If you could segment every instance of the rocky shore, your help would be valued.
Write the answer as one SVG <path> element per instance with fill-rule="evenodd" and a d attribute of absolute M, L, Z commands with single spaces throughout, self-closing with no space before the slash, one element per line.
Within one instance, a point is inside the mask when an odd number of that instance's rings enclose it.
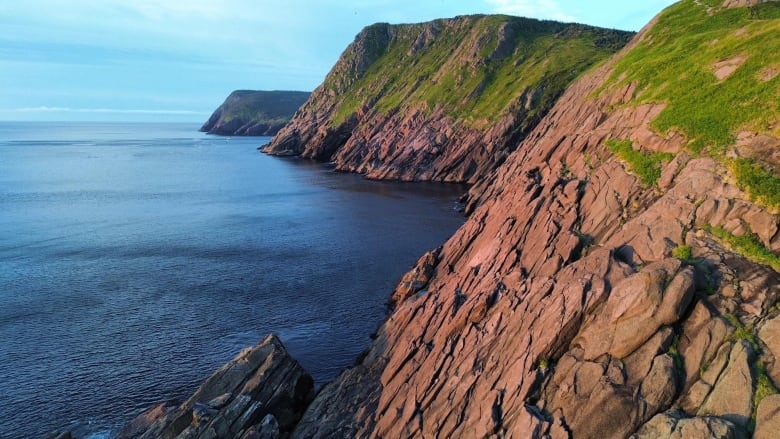
<path fill-rule="evenodd" d="M 116 439 L 160 439 L 164 438 L 195 439 L 235 438 L 246 439 L 265 439 L 288 437 L 314 395 L 313 379 L 287 352 L 281 342 L 275 335 L 271 335 L 255 346 L 244 350 L 205 381 L 192 396 L 181 404 L 163 403 L 153 407 L 138 416 L 119 433 Z"/>
<path fill-rule="evenodd" d="M 362 102 L 355 111 L 343 111 L 340 100 L 355 81 L 343 81 L 342 69 L 365 74 L 382 53 L 360 47 L 390 47 L 406 30 L 379 24 L 360 35 L 325 82 L 267 148 L 268 152 L 334 160 L 338 169 L 361 172 L 370 177 L 472 182 L 467 221 L 442 247 L 421 257 L 392 294 L 394 309 L 359 362 L 313 396 L 311 380 L 272 336 L 222 368 L 182 405 L 154 407 L 127 428 L 120 437 L 255 438 L 437 437 L 446 438 L 773 438 L 780 428 L 780 202 L 777 198 L 780 140 L 780 74 L 780 5 L 776 2 L 702 2 L 685 0 L 666 9 L 616 55 L 579 77 L 531 122 L 520 116 L 536 105 L 539 86 L 517 91 L 509 111 L 483 131 L 465 127 L 441 107 L 384 113 Z M 471 22 L 463 18 L 418 27 L 409 54 Z M 499 39 L 494 56 L 519 53 Z M 723 71 L 724 59 L 737 67 Z M 379 38 L 380 46 L 360 43 Z M 497 35 L 514 32 L 508 24 Z M 566 28 L 553 38 L 566 38 Z"/>

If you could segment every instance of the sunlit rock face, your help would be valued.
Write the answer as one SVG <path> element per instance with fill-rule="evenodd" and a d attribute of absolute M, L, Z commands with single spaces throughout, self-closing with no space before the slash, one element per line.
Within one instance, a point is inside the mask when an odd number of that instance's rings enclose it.
<path fill-rule="evenodd" d="M 156 406 L 141 414 L 118 434 L 117 439 L 187 438 L 192 439 L 219 438 L 270 438 L 289 433 L 314 395 L 313 380 L 294 359 L 290 357 L 279 339 L 271 335 L 254 347 L 245 349 L 232 360 L 213 374 L 189 399 L 180 405 L 164 404 Z"/>
<path fill-rule="evenodd" d="M 495 169 L 542 118 L 569 84 L 582 72 L 613 54 L 627 43 L 633 33 L 584 26 L 506 16 L 465 16 L 411 25 L 375 24 L 364 29 L 342 55 L 325 80 L 287 126 L 264 148 L 265 152 L 278 155 L 298 155 L 334 163 L 337 170 L 362 173 L 374 179 L 438 181 L 475 183 Z"/>
<path fill-rule="evenodd" d="M 448 109 L 401 106 L 382 114 L 382 94 L 350 95 L 351 86 L 369 92 L 373 83 L 361 80 L 393 70 L 370 71 L 401 35 L 418 29 L 404 52 L 413 57 L 435 44 L 448 27 L 473 25 L 484 18 L 464 18 L 404 29 L 380 24 L 363 32 L 298 115 L 273 141 L 266 151 L 334 160 L 339 169 L 362 171 L 371 177 L 471 181 L 476 183 L 468 197 L 469 220 L 439 249 L 423 256 L 391 295 L 395 308 L 357 364 L 321 390 L 292 431 L 293 438 L 317 437 L 714 438 L 770 437 L 776 429 L 780 300 L 780 239 L 777 201 L 765 189 L 779 180 L 767 157 L 740 155 L 739 135 L 749 124 L 757 138 L 777 139 L 776 80 L 765 72 L 780 60 L 777 3 L 750 4 L 683 1 L 665 10 L 616 56 L 577 79 L 529 130 L 508 147 L 500 146 L 501 160 L 478 161 L 480 148 L 443 148 L 427 163 L 407 159 L 409 151 L 433 147 Z M 741 103 L 741 111 L 767 105 L 758 121 L 734 122 L 718 99 L 741 87 L 768 87 L 770 95 L 753 95 Z M 713 65 L 742 55 L 747 59 L 727 76 L 717 75 Z M 466 149 L 475 166 L 447 168 L 445 162 Z M 681 41 L 702 36 L 721 35 L 690 51 Z M 498 43 L 488 54 L 500 58 L 514 52 Z M 751 39 L 761 42 L 761 58 L 751 57 Z M 710 96 L 689 104 L 704 83 Z M 465 39 L 452 51 L 470 53 Z M 469 137 L 444 132 L 442 139 Z M 416 144 L 422 131 L 428 140 Z M 763 177 L 745 179 L 745 172 Z M 357 106 L 344 111 L 345 101 Z M 404 96 L 414 102 L 413 90 Z"/>
<path fill-rule="evenodd" d="M 778 26 L 774 5 L 755 10 L 707 8 L 694 2 L 682 2 L 663 13 L 616 57 L 576 81 L 489 178 L 482 179 L 471 191 L 468 222 L 437 252 L 423 257 L 395 291 L 396 307 L 363 360 L 320 393 L 296 428 L 294 437 L 632 437 L 746 437 L 752 432 L 768 432 L 775 400 L 763 397 L 777 387 L 775 336 L 780 292 L 777 258 L 780 248 L 777 209 L 739 182 L 728 159 L 714 151 L 693 152 L 694 137 L 680 129 L 661 132 L 655 124 L 675 102 L 644 102 L 645 85 L 620 75 L 621 61 L 639 49 L 651 54 L 672 50 L 659 45 L 675 43 L 659 36 L 678 32 L 680 16 L 699 19 L 685 33 L 727 14 L 741 13 L 722 33 L 749 37 Z M 744 236 L 769 256 L 762 257 L 736 239 Z M 657 167 L 649 185 L 644 174 L 657 156 Z M 641 158 L 614 147 L 626 141 Z M 772 137 L 774 128 L 770 124 L 761 135 Z M 763 43 L 780 47 L 777 37 Z M 738 142 L 738 126 L 730 147 Z M 768 18 L 751 21 L 751 14 Z M 760 73 L 765 66 L 749 66 Z M 750 80 L 764 81 L 759 73 Z"/>

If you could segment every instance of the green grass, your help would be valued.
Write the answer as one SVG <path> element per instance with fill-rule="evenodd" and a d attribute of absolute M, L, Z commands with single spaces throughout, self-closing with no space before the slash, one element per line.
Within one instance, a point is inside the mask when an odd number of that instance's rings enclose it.
<path fill-rule="evenodd" d="M 759 404 L 765 397 L 779 393 L 778 390 L 774 385 L 768 376 L 765 367 L 762 363 L 755 364 L 756 380 L 756 391 L 754 397 L 754 402 L 756 408 Z"/>
<path fill-rule="evenodd" d="M 630 33 L 505 16 L 470 16 L 430 23 L 391 26 L 389 33 L 374 32 L 364 33 L 342 57 L 347 60 L 355 60 L 363 56 L 349 51 L 363 50 L 361 45 L 372 46 L 371 62 L 365 71 L 351 72 L 341 68 L 335 69 L 326 79 L 324 86 L 340 96 L 331 124 L 337 127 L 364 105 L 375 108 L 383 114 L 415 107 L 430 112 L 438 108 L 446 114 L 471 126 L 483 127 L 497 120 L 518 104 L 518 97 L 526 90 L 532 92 L 532 103 L 518 129 L 531 124 L 548 110 L 570 82 L 595 64 L 606 59 L 628 41 Z M 433 28 L 438 29 L 438 35 L 415 51 L 411 50 L 419 38 Z M 367 39 L 374 41 L 370 44 L 362 41 Z"/>
<path fill-rule="evenodd" d="M 753 200 L 764 205 L 776 207 L 780 205 L 780 178 L 776 175 L 762 166 L 756 163 L 754 159 L 735 159 L 730 161 L 730 167 L 736 179 L 738 185 L 741 189 L 746 191 Z"/>
<path fill-rule="evenodd" d="M 673 360 L 675 367 L 679 370 L 683 370 L 684 366 L 682 357 L 679 351 L 679 342 L 680 338 L 677 333 L 674 337 L 672 342 L 667 352 Z"/>
<path fill-rule="evenodd" d="M 660 133 L 681 132 L 686 136 L 688 149 L 694 153 L 708 155 L 725 163 L 725 153 L 735 142 L 735 135 L 743 130 L 780 137 L 780 74 L 769 81 L 761 77 L 766 68 L 780 68 L 780 2 L 767 2 L 751 8 L 722 9 L 719 1 L 696 2 L 692 0 L 684 0 L 666 9 L 643 41 L 616 63 L 613 74 L 597 94 L 631 82 L 637 83 L 639 92 L 630 105 L 649 103 L 663 103 L 666 107 L 650 125 Z M 763 176 L 772 172 L 753 163 L 748 174 L 742 173 L 737 178 L 740 185 L 760 202 L 772 207 L 780 206 L 776 189 L 773 194 L 752 175 Z M 727 78 L 718 81 L 714 73 L 715 63 L 744 56 L 746 60 Z M 777 176 L 772 174 L 776 178 L 770 188 L 776 188 Z"/>
<path fill-rule="evenodd" d="M 751 233 L 743 236 L 737 236 L 727 231 L 721 227 L 715 227 L 708 225 L 703 228 L 710 233 L 727 246 L 731 250 L 754 262 L 761 264 L 768 265 L 776 271 L 780 271 L 780 258 L 768 249 L 756 238 Z"/>
<path fill-rule="evenodd" d="M 756 418 L 758 407 L 762 400 L 767 397 L 778 393 L 778 389 L 774 385 L 766 370 L 766 366 L 759 360 L 754 363 L 752 368 L 753 372 L 755 389 L 753 396 L 753 410 L 748 427 L 749 432 L 754 433 Z"/>
<path fill-rule="evenodd" d="M 288 122 L 296 111 L 309 97 L 309 92 L 277 91 L 260 91 L 238 90 L 231 93 L 222 105 L 222 121 L 226 123 L 236 119 L 245 123 L 253 121 L 271 124 L 280 124 Z"/>
<path fill-rule="evenodd" d="M 745 340 L 756 352 L 759 350 L 759 346 L 755 336 L 752 332 L 753 328 L 749 326 L 745 326 L 734 314 L 726 314 L 725 317 L 735 329 L 735 330 L 729 340 Z"/>
<path fill-rule="evenodd" d="M 682 245 L 674 248 L 672 252 L 672 256 L 677 259 L 684 261 L 688 261 L 692 260 L 692 250 L 690 246 L 686 245 Z"/>
<path fill-rule="evenodd" d="M 613 153 L 626 163 L 631 173 L 635 174 L 645 186 L 652 186 L 656 184 L 661 175 L 662 164 L 671 160 L 675 156 L 667 153 L 654 153 L 643 151 L 639 151 L 634 149 L 630 140 L 626 140 L 610 139 L 605 142 L 605 146 Z"/>

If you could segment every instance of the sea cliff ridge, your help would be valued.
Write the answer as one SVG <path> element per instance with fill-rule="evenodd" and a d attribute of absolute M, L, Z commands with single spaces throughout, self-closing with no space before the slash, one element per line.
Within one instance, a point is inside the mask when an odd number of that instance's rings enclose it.
<path fill-rule="evenodd" d="M 780 2 L 683 0 L 664 10 L 614 56 L 630 36 L 620 32 L 506 17 L 464 17 L 405 27 L 378 24 L 365 29 L 290 123 L 277 135 L 265 151 L 334 161 L 338 169 L 363 173 L 372 178 L 471 182 L 467 222 L 441 247 L 424 255 L 393 291 L 394 309 L 359 362 L 311 398 L 310 382 L 273 336 L 233 361 L 242 367 L 226 366 L 214 376 L 233 376 L 221 391 L 198 392 L 172 416 L 147 414 L 145 423 L 167 433 L 150 436 L 147 429 L 124 437 L 297 437 L 734 438 L 772 438 L 780 431 L 780 118 Z M 533 69 L 572 47 L 586 57 L 552 72 Z M 420 69 L 404 78 L 384 57 L 407 60 Z M 223 431 L 216 426 L 233 406 L 230 419 L 242 420 Z M 256 398 L 257 389 L 270 389 L 270 397 Z M 430 84 L 443 84 L 444 98 Z"/>
<path fill-rule="evenodd" d="M 593 65 L 606 59 L 629 41 L 632 33 L 580 25 L 515 17 L 473 15 L 407 25 L 373 24 L 359 33 L 327 76 L 296 115 L 262 151 L 277 155 L 296 155 L 334 163 L 337 170 L 361 173 L 376 179 L 458 182 L 476 183 L 495 169 L 542 118 L 570 82 Z"/>
<path fill-rule="evenodd" d="M 228 135 L 263 136 L 273 136 L 286 124 L 290 121 L 297 110 L 309 98 L 310 92 L 292 91 L 271 91 L 237 90 L 232 92 L 203 125 L 200 130 L 209 134 Z"/>

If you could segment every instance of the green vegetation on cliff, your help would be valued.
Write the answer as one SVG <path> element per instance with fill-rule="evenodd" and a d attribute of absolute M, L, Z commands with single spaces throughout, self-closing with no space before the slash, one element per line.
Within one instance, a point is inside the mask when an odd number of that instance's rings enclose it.
<path fill-rule="evenodd" d="M 640 151 L 633 149 L 631 140 L 623 140 L 611 139 L 605 142 L 606 147 L 628 165 L 630 171 L 638 177 L 644 186 L 652 186 L 656 184 L 661 175 L 661 168 L 663 163 L 671 161 L 674 155 L 667 153 L 653 153 L 645 151 Z"/>
<path fill-rule="evenodd" d="M 273 135 L 290 120 L 297 110 L 308 98 L 311 93 L 295 91 L 264 91 L 238 90 L 231 93 L 221 106 L 217 108 L 207 122 L 201 127 L 201 131 L 207 132 L 211 134 L 234 135 Z"/>
<path fill-rule="evenodd" d="M 626 56 L 617 61 L 612 77 L 602 89 L 633 82 L 637 84 L 637 94 L 631 105 L 646 103 L 662 103 L 666 106 L 651 126 L 660 133 L 680 132 L 687 137 L 689 151 L 714 157 L 731 169 L 739 185 L 756 200 L 770 207 L 780 206 L 778 191 L 777 166 L 768 155 L 741 151 L 739 155 L 748 155 L 751 161 L 734 161 L 727 158 L 741 131 L 780 138 L 780 2 L 769 2 L 750 7 L 724 8 L 721 0 L 684 0 L 666 9 L 649 32 Z"/>
<path fill-rule="evenodd" d="M 754 160 L 742 158 L 740 159 L 728 160 L 739 186 L 750 194 L 751 198 L 762 204 L 772 206 L 780 206 L 780 179 L 777 175 L 763 167 Z"/>
<path fill-rule="evenodd" d="M 774 269 L 780 271 L 780 258 L 764 246 L 760 241 L 750 234 L 742 236 L 737 236 L 720 227 L 715 227 L 707 225 L 704 229 L 720 240 L 724 245 L 733 251 L 756 263 L 768 265 Z"/>
<path fill-rule="evenodd" d="M 413 107 L 430 111 L 439 108 L 446 114 L 464 121 L 471 126 L 481 127 L 497 120 L 509 110 L 514 102 L 524 107 L 530 118 L 548 109 L 571 81 L 594 64 L 606 59 L 627 42 L 632 33 L 595 28 L 587 26 L 504 16 L 467 16 L 421 24 L 397 25 L 377 24 L 365 29 L 359 38 L 361 57 L 355 51 L 345 54 L 345 60 L 358 70 L 336 69 L 326 79 L 324 87 L 341 96 L 331 125 L 338 126 L 364 106 L 372 106 L 384 114 Z M 525 93 L 524 102 L 516 102 Z M 357 67 L 358 58 L 365 62 Z"/>

